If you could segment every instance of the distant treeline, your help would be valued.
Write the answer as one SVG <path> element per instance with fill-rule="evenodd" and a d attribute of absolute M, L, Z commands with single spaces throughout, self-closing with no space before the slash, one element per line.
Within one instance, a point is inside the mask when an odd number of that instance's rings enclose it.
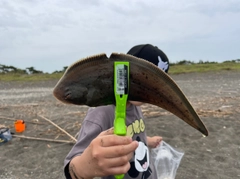
<path fill-rule="evenodd" d="M 0 74 L 14 73 L 23 74 L 42 74 L 45 72 L 38 70 L 37 70 L 33 67 L 29 67 L 25 69 L 20 69 L 16 67 L 12 66 L 8 66 L 6 65 L 0 64 Z M 170 66 L 179 65 L 183 65 L 200 64 L 208 64 L 219 63 L 217 62 L 211 62 L 207 61 L 205 62 L 201 60 L 198 63 L 187 60 L 183 60 L 175 63 L 170 63 Z M 237 60 L 230 60 L 222 62 L 223 63 L 240 63 L 240 59 L 235 59 Z M 65 72 L 65 70 L 69 67 L 65 66 L 62 70 L 55 71 L 51 74 L 57 73 L 61 73 Z"/>
<path fill-rule="evenodd" d="M 23 74 L 42 74 L 45 72 L 38 70 L 37 70 L 33 67 L 29 67 L 25 69 L 21 69 L 13 66 L 9 66 L 0 64 L 0 74 L 14 73 Z M 53 73 L 60 73 L 64 72 L 67 68 L 68 67 L 63 67 L 63 69 L 58 71 L 54 71 Z"/>
<path fill-rule="evenodd" d="M 200 61 L 196 63 L 197 62 L 193 62 L 188 60 L 184 60 L 174 63 L 170 63 L 170 66 L 177 65 L 184 65 L 199 64 L 215 64 L 219 62 L 213 62 L 205 61 L 205 62 L 202 60 L 200 60 Z M 235 59 L 237 60 L 230 60 L 222 62 L 223 63 L 240 63 L 240 59 Z"/>

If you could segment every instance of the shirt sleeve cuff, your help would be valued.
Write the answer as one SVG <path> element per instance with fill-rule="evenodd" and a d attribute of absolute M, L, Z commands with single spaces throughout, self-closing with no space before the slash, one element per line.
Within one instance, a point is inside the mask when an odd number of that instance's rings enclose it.
<path fill-rule="evenodd" d="M 72 179 L 71 176 L 69 172 L 69 164 L 70 162 L 65 166 L 64 171 L 64 172 L 66 179 Z"/>

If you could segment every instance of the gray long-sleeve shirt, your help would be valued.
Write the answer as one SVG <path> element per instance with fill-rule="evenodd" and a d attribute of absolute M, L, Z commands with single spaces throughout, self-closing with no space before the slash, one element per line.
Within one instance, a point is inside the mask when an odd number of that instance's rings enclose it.
<path fill-rule="evenodd" d="M 127 109 L 126 115 L 127 135 L 132 137 L 133 140 L 138 140 L 139 144 L 138 148 L 135 150 L 134 155 L 130 161 L 131 167 L 125 175 L 124 179 L 157 179 L 157 175 L 155 169 L 153 165 L 150 161 L 149 152 L 147 145 L 147 139 L 143 117 L 140 107 L 132 105 L 130 105 Z M 68 167 L 69 163 L 71 159 L 78 155 L 81 155 L 88 146 L 92 140 L 98 136 L 101 132 L 110 128 L 113 127 L 113 124 L 115 116 L 115 105 L 108 105 L 106 106 L 102 106 L 94 108 L 89 108 L 88 112 L 82 124 L 79 134 L 77 142 L 73 147 L 67 156 L 64 162 L 64 170 L 66 178 L 71 178 L 69 174 Z M 104 179 L 114 179 L 114 176 L 108 176 L 106 177 L 101 177 Z"/>

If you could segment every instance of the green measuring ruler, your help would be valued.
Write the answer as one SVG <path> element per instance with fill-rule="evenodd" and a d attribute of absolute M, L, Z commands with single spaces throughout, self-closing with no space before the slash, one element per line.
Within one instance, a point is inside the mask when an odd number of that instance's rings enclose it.
<path fill-rule="evenodd" d="M 116 103 L 115 111 L 114 128 L 114 134 L 122 136 L 125 136 L 126 134 L 126 106 L 128 97 L 129 85 L 129 62 L 124 62 L 116 61 L 118 62 L 114 62 L 114 91 Z M 124 174 L 118 174 L 120 175 L 115 175 L 115 177 L 116 179 L 120 179 L 124 178 Z"/>

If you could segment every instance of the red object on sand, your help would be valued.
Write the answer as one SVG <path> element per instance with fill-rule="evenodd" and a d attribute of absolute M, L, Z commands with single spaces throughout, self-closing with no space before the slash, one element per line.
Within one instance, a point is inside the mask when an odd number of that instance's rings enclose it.
<path fill-rule="evenodd" d="M 24 132 L 25 130 L 25 124 L 24 120 L 16 120 L 14 124 L 15 128 L 15 131 L 18 132 Z"/>

